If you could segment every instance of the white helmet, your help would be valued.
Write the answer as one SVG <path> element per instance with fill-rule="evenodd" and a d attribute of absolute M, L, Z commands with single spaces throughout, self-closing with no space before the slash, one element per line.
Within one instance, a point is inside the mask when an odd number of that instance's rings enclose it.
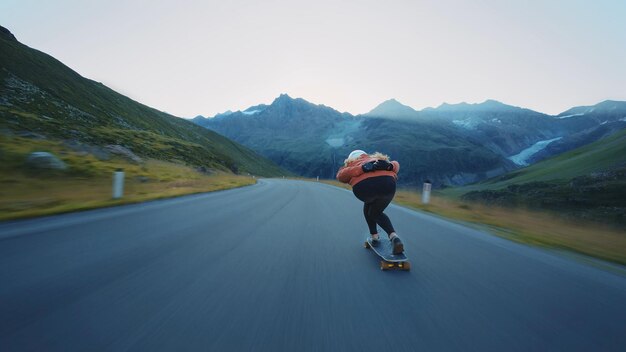
<path fill-rule="evenodd" d="M 360 156 L 364 154 L 368 154 L 365 151 L 361 150 L 353 150 L 349 155 L 347 159 L 349 161 L 355 160 Z"/>

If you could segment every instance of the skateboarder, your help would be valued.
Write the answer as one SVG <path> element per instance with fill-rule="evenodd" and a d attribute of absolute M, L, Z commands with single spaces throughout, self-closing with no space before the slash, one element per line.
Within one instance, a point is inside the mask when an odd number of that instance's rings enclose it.
<path fill-rule="evenodd" d="M 395 161 L 389 161 L 389 157 L 377 152 L 371 155 L 361 150 L 355 150 L 350 153 L 343 166 L 338 172 L 336 177 L 340 182 L 351 184 L 355 197 L 364 202 L 363 212 L 370 232 L 372 245 L 378 245 L 379 239 L 377 224 L 386 232 L 393 246 L 393 254 L 399 254 L 404 251 L 403 244 L 397 235 L 389 218 L 383 211 L 389 204 L 395 195 L 397 174 L 399 170 L 399 163 Z"/>

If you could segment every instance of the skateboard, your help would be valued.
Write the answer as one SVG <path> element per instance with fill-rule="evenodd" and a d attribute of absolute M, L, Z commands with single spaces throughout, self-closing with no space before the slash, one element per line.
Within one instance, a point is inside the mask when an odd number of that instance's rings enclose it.
<path fill-rule="evenodd" d="M 392 254 L 392 245 L 390 241 L 382 237 L 377 246 L 373 246 L 370 241 L 372 239 L 368 236 L 364 244 L 364 248 L 371 249 L 382 259 L 380 262 L 380 269 L 383 270 L 398 269 L 407 271 L 410 270 L 410 262 L 408 262 L 408 259 L 404 253 L 398 254 L 396 255 Z"/>

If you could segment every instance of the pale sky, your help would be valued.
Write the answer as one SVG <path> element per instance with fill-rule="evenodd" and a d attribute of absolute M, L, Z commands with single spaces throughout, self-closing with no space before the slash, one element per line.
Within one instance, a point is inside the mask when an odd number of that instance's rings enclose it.
<path fill-rule="evenodd" d="M 210 1 L 70 0 L 1 0 L 0 5 L 0 24 L 12 31 L 21 42 L 52 55 L 84 76 L 102 82 L 113 89 L 145 104 L 178 116 L 212 115 L 227 110 L 237 110 L 261 103 L 269 103 L 280 94 L 284 93 L 355 114 L 367 112 L 384 100 L 394 98 L 417 109 L 442 103 L 479 102 L 490 99 L 555 114 L 573 106 L 594 104 L 606 99 L 626 100 L 626 0 L 533 0 L 527 1 L 481 0 L 384 0 L 245 1 L 237 0 Z"/>

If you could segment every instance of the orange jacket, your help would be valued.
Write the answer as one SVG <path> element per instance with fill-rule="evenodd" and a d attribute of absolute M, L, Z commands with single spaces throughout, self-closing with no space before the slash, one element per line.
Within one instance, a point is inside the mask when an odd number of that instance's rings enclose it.
<path fill-rule="evenodd" d="M 368 178 L 380 176 L 393 176 L 396 180 L 400 166 L 397 161 L 390 161 L 393 166 L 393 171 L 379 170 L 365 173 L 362 169 L 362 165 L 363 165 L 372 161 L 376 161 L 378 159 L 373 158 L 366 154 L 363 154 L 346 166 L 340 168 L 336 176 L 337 180 L 343 183 L 347 183 L 354 186 L 361 181 Z"/>

